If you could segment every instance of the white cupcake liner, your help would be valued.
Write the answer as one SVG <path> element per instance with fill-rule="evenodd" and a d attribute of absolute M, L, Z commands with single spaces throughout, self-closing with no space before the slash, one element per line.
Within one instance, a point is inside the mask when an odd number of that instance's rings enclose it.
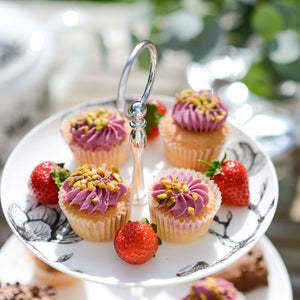
<path fill-rule="evenodd" d="M 214 146 L 213 148 L 206 148 L 205 150 L 189 148 L 187 146 L 183 146 L 175 142 L 171 142 L 168 138 L 164 137 L 163 142 L 165 152 L 167 160 L 175 167 L 180 168 L 180 167 L 184 168 L 193 169 L 197 171 L 202 171 L 207 170 L 207 166 L 199 161 L 201 160 L 209 162 L 215 159 L 217 159 L 223 147 L 223 144 Z"/>
<path fill-rule="evenodd" d="M 73 143 L 69 145 L 72 152 L 74 156 L 75 161 L 79 164 L 89 163 L 94 165 L 99 166 L 105 163 L 109 166 L 113 165 L 118 168 L 122 167 L 127 161 L 129 157 L 130 152 L 130 148 L 129 144 L 128 139 L 125 139 L 121 145 L 115 145 L 112 149 L 108 151 L 102 150 L 90 151 L 92 150 L 85 150 L 81 147 Z"/>
<path fill-rule="evenodd" d="M 160 238 L 168 242 L 181 243 L 185 243 L 193 241 L 198 238 L 204 235 L 208 230 L 215 216 L 221 205 L 221 193 L 217 185 L 203 174 L 190 169 L 186 169 L 182 168 L 178 169 L 176 168 L 172 168 L 167 170 L 160 173 L 154 178 L 152 183 L 149 189 L 149 203 L 150 217 L 151 221 L 157 225 L 157 233 Z M 194 177 L 202 179 L 211 189 L 215 196 L 215 202 L 214 209 L 206 215 L 200 219 L 182 218 L 176 218 L 170 213 L 166 214 L 153 207 L 154 202 L 151 195 L 152 191 L 152 187 L 154 183 L 158 182 L 162 178 L 175 171 L 178 172 L 184 171 L 187 175 L 191 173 Z"/>
<path fill-rule="evenodd" d="M 101 242 L 104 241 L 109 241 L 114 240 L 116 234 L 119 228 L 123 225 L 128 221 L 131 213 L 127 210 L 126 211 L 117 216 L 113 218 L 107 219 L 103 222 L 98 222 L 96 223 L 82 219 L 75 214 L 71 214 L 64 212 L 65 213 L 70 225 L 74 231 L 77 235 L 85 240 Z"/>
<path fill-rule="evenodd" d="M 60 207 L 65 215 L 70 225 L 76 234 L 80 237 L 85 240 L 101 242 L 114 240 L 116 234 L 120 227 L 126 223 L 127 223 L 131 216 L 131 190 L 129 187 L 126 196 L 128 204 L 125 211 L 118 211 L 115 216 L 109 216 L 105 218 L 105 213 L 102 215 L 104 216 L 103 220 L 87 220 L 87 216 L 80 216 L 79 206 L 78 211 L 72 212 L 68 209 L 68 203 L 63 199 L 63 195 L 64 191 L 60 190 L 59 195 L 59 203 Z"/>
<path fill-rule="evenodd" d="M 72 141 L 72 135 L 69 130 L 70 128 L 70 119 L 77 116 L 81 113 L 89 112 L 95 109 L 99 109 L 99 107 L 91 107 L 90 109 L 82 111 L 76 111 L 66 116 L 62 122 L 61 130 L 61 134 L 64 140 L 68 145 L 73 154 L 76 163 L 81 164 L 87 163 L 92 164 L 99 166 L 105 163 L 109 166 L 113 165 L 118 168 L 122 167 L 128 160 L 130 152 L 129 137 L 130 136 L 126 136 L 123 141 L 120 145 L 116 144 L 109 151 L 103 150 L 85 150 Z M 129 135 L 129 125 L 124 125 Z"/>

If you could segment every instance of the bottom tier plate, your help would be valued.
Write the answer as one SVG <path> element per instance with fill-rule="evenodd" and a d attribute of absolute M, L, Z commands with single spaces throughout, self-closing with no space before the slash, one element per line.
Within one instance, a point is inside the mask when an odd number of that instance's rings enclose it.
<path fill-rule="evenodd" d="M 287 270 L 278 252 L 268 238 L 264 236 L 260 240 L 269 271 L 269 286 L 256 289 L 245 294 L 247 300 L 255 300 L 259 299 L 270 300 L 279 300 L 283 299 L 288 300 L 293 300 L 291 285 Z M 0 250 L 0 280 L 5 282 L 38 283 L 34 277 L 34 271 L 32 262 L 27 256 L 25 246 L 13 234 Z M 113 300 L 117 300 L 126 299 L 130 294 L 130 289 L 126 287 L 110 286 L 82 280 L 80 283 L 68 288 L 58 289 L 58 300 L 80 299 L 81 300 L 98 300 L 100 294 L 102 299 Z M 184 283 L 161 288 L 148 288 L 144 290 L 144 295 L 150 300 L 169 300 L 182 299 L 188 292 L 190 288 L 190 283 Z"/>

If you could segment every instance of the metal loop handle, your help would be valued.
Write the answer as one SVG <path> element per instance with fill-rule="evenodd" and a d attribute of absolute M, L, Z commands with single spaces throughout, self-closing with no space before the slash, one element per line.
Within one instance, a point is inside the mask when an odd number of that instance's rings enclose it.
<path fill-rule="evenodd" d="M 147 137 L 144 129 L 146 125 L 146 122 L 144 118 L 147 112 L 146 102 L 150 94 L 154 79 L 157 60 L 157 52 L 155 46 L 149 41 L 142 41 L 134 48 L 129 57 L 122 73 L 118 90 L 117 105 L 119 112 L 125 115 L 130 121 L 129 123 L 132 129 L 130 135 L 129 140 L 134 157 L 133 195 L 133 204 L 145 204 L 146 200 L 144 188 L 142 162 L 142 153 L 146 145 Z M 134 61 L 144 48 L 148 49 L 150 53 L 150 59 L 151 57 L 149 75 L 145 90 L 140 100 L 134 101 L 130 104 L 128 109 L 126 109 L 126 105 L 125 96 L 126 86 L 131 67 Z"/>
<path fill-rule="evenodd" d="M 150 94 L 151 89 L 154 81 L 156 67 L 157 61 L 157 53 L 156 48 L 152 42 L 148 41 L 143 41 L 138 44 L 134 48 L 129 56 L 126 64 L 123 70 L 120 81 L 118 89 L 117 103 L 118 109 L 120 112 L 125 114 L 129 119 L 133 119 L 137 117 L 136 113 L 146 102 Z M 148 80 L 143 94 L 138 104 L 135 104 L 137 108 L 131 107 L 132 111 L 128 110 L 126 112 L 125 105 L 126 105 L 125 100 L 126 85 L 132 65 L 137 56 L 141 53 L 144 48 L 148 49 L 150 53 L 150 68 Z"/>

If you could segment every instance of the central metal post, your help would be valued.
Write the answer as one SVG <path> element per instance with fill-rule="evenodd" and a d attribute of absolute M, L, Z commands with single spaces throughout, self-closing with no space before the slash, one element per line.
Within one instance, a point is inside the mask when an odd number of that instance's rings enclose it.
<path fill-rule="evenodd" d="M 154 80 L 156 64 L 157 64 L 157 52 L 155 46 L 149 41 L 143 41 L 134 48 L 129 57 L 123 71 L 119 85 L 117 101 L 118 110 L 130 120 L 129 123 L 132 129 L 130 135 L 129 140 L 134 157 L 134 168 L 132 188 L 133 188 L 133 204 L 146 204 L 146 194 L 144 188 L 143 170 L 142 161 L 142 155 L 147 142 L 147 137 L 144 129 L 146 125 L 146 122 L 144 118 L 147 112 L 146 102 L 149 96 L 152 86 Z M 127 107 L 125 97 L 126 86 L 131 67 L 136 58 L 145 47 L 150 51 L 150 68 L 148 80 L 143 94 L 140 100 L 135 100 Z"/>

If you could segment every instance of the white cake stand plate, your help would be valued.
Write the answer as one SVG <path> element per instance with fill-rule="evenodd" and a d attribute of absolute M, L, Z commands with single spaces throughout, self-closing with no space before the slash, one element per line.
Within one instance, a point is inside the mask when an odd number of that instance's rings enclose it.
<path fill-rule="evenodd" d="M 85 110 L 92 106 L 115 106 L 115 100 L 106 101 L 103 99 L 93 103 L 87 103 L 78 107 L 73 107 L 52 116 L 34 128 L 27 134 L 13 151 L 4 168 L 1 185 L 1 205 L 8 223 L 13 231 L 30 251 L 38 257 L 53 267 L 72 276 L 82 279 L 99 283 L 118 286 L 153 288 L 163 286 L 186 283 L 211 274 L 227 266 L 244 254 L 263 236 L 271 223 L 275 212 L 278 200 L 278 181 L 274 167 L 268 155 L 263 151 L 255 140 L 248 136 L 235 124 L 229 119 L 231 133 L 227 139 L 225 149 L 228 159 L 237 159 L 245 165 L 248 170 L 251 200 L 249 206 L 241 208 L 223 205 L 218 212 L 208 233 L 203 237 L 192 243 L 181 245 L 170 244 L 165 242 L 161 245 L 155 258 L 142 265 L 132 266 L 119 259 L 115 253 L 112 242 L 96 243 L 80 240 L 69 226 L 65 217 L 58 207 L 43 206 L 30 196 L 27 185 L 30 174 L 36 165 L 45 160 L 49 160 L 66 163 L 66 167 L 73 170 L 76 165 L 69 149 L 60 134 L 60 127 L 65 116 L 77 110 Z M 149 142 L 144 152 L 143 159 L 143 168 L 147 192 L 149 183 L 156 174 L 171 167 L 166 160 L 160 136 L 154 141 Z M 147 217 L 148 213 L 147 205 L 139 206 L 134 205 L 132 220 Z M 128 162 L 120 171 L 124 178 L 131 180 L 133 169 L 133 162 L 130 158 Z M 170 110 L 174 99 L 170 97 L 157 96 Z"/>

